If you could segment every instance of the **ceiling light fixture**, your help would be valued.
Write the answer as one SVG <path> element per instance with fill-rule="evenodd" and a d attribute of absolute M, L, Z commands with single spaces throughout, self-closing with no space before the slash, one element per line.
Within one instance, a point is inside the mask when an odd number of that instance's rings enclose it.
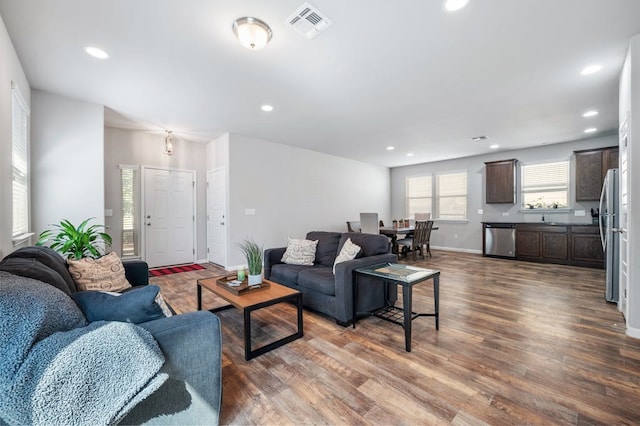
<path fill-rule="evenodd" d="M 581 75 L 589 75 L 597 72 L 601 70 L 602 69 L 602 65 L 597 64 L 593 64 L 586 67 L 581 71 Z"/>
<path fill-rule="evenodd" d="M 593 117 L 599 114 L 599 112 L 595 110 L 591 110 L 582 114 L 582 116 L 586 118 Z"/>
<path fill-rule="evenodd" d="M 86 53 L 95 58 L 102 59 L 107 59 L 110 57 L 109 56 L 105 51 L 101 49 L 96 47 L 89 46 L 84 49 Z"/>
<path fill-rule="evenodd" d="M 165 142 L 164 153 L 170 156 L 173 154 L 173 144 L 175 140 L 172 131 L 168 130 L 165 130 L 166 134 L 165 138 Z"/>
<path fill-rule="evenodd" d="M 389 146 L 385 148 L 387 149 L 385 150 L 391 151 L 395 149 L 395 147 L 393 146 Z"/>
<path fill-rule="evenodd" d="M 258 50 L 263 48 L 272 39 L 272 32 L 269 26 L 264 22 L 256 18 L 250 17 L 242 17 L 234 21 L 232 27 L 234 33 L 240 41 L 243 46 L 252 50 Z"/>
<path fill-rule="evenodd" d="M 274 110 L 274 107 L 271 105 L 266 104 L 261 106 L 261 110 L 266 112 L 270 112 Z"/>
<path fill-rule="evenodd" d="M 452 12 L 457 11 L 463 8 L 467 5 L 468 1 L 469 0 L 445 0 L 444 4 L 443 2 L 443 7 L 445 11 Z"/>
<path fill-rule="evenodd" d="M 491 146 L 490 144 L 490 149 L 498 149 L 499 147 L 499 145 L 497 144 L 492 144 Z"/>
<path fill-rule="evenodd" d="M 594 127 L 592 128 L 588 128 L 584 130 L 584 133 L 592 133 L 597 132 L 598 129 Z"/>
<path fill-rule="evenodd" d="M 412 153 L 409 153 L 405 154 L 409 157 L 411 157 L 415 155 Z"/>

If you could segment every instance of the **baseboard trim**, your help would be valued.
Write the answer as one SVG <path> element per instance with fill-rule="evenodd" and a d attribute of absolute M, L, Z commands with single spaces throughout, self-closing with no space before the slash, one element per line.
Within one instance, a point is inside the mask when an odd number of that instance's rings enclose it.
<path fill-rule="evenodd" d="M 638 328 L 631 327 L 627 326 L 626 331 L 626 335 L 633 338 L 640 339 L 640 329 Z"/>
<path fill-rule="evenodd" d="M 431 248 L 438 250 L 447 251 L 458 252 L 476 254 L 482 254 L 482 250 L 471 249 L 457 248 L 449 247 L 431 246 Z"/>

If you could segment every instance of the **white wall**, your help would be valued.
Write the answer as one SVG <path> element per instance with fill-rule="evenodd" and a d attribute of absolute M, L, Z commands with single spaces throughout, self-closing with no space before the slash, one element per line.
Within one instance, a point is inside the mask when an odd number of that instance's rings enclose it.
<path fill-rule="evenodd" d="M 381 218 L 389 217 L 390 176 L 388 168 L 382 167 L 257 139 L 231 134 L 229 138 L 229 183 L 228 251 L 229 267 L 246 263 L 237 248 L 236 243 L 248 237 L 254 239 L 266 248 L 286 246 L 288 236 L 302 238 L 311 230 L 346 231 L 346 220 L 359 220 L 359 212 L 378 212 Z M 255 209 L 255 215 L 245 215 L 245 209 Z"/>
<path fill-rule="evenodd" d="M 629 275 L 626 321 L 627 325 L 626 334 L 640 339 L 640 264 L 637 260 L 640 255 L 640 216 L 633 213 L 640 211 L 640 137 L 636 136 L 640 134 L 640 34 L 631 39 L 625 64 L 621 77 L 620 88 L 620 125 L 629 111 L 628 134 L 628 172 L 629 176 L 628 189 L 628 218 L 627 227 L 629 263 L 628 267 Z"/>
<path fill-rule="evenodd" d="M 453 222 L 437 221 L 438 230 L 431 234 L 431 245 L 434 247 L 481 253 L 482 249 L 482 221 L 519 222 L 541 222 L 541 214 L 520 214 L 519 196 L 516 205 L 494 204 L 485 204 L 484 162 L 505 160 L 514 158 L 523 163 L 571 160 L 571 179 L 575 176 L 575 161 L 572 156 L 574 150 L 578 150 L 618 145 L 617 134 L 565 143 L 549 145 L 528 149 L 500 152 L 485 155 L 431 163 L 427 163 L 410 166 L 393 168 L 391 172 L 391 215 L 395 218 L 406 217 L 405 182 L 407 177 L 466 170 L 468 174 L 468 222 Z M 590 208 L 597 206 L 597 202 L 583 202 L 579 204 L 575 202 L 575 194 L 571 193 L 570 199 L 574 208 L 586 210 L 586 217 L 576 217 L 571 213 L 553 213 L 552 220 L 556 222 L 591 223 Z M 484 214 L 477 214 L 478 209 L 482 209 Z"/>
<path fill-rule="evenodd" d="M 15 82 L 28 105 L 32 104 L 30 87 L 1 17 L 0 18 L 0 152 L 0 258 L 13 250 L 12 235 L 13 224 L 12 219 L 12 102 L 11 81 Z"/>
<path fill-rule="evenodd" d="M 168 169 L 196 170 L 196 260 L 206 259 L 206 205 L 205 201 L 206 181 L 206 145 L 185 140 L 177 137 L 174 144 L 174 153 L 171 157 L 164 153 L 164 142 L 165 134 L 161 132 L 140 131 L 106 127 L 105 132 L 104 155 L 104 171 L 105 191 L 104 196 L 105 208 L 113 210 L 113 216 L 105 218 L 110 234 L 113 239 L 112 249 L 121 255 L 120 173 L 119 164 L 127 165 L 150 166 Z"/>
<path fill-rule="evenodd" d="M 39 233 L 65 218 L 69 220 L 76 225 L 88 218 L 95 218 L 91 224 L 104 224 L 104 155 L 103 151 L 104 111 L 101 105 L 77 100 L 34 89 L 32 93 L 31 146 L 32 230 Z"/>

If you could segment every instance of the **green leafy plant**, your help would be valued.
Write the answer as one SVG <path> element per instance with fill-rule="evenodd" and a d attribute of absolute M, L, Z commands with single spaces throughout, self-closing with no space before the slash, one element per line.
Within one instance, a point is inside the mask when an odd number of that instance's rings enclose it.
<path fill-rule="evenodd" d="M 46 245 L 68 258 L 80 259 L 86 257 L 91 257 L 96 258 L 101 256 L 105 253 L 103 247 L 112 245 L 112 237 L 105 232 L 99 230 L 106 230 L 106 226 L 94 224 L 88 227 L 88 222 L 94 218 L 88 218 L 76 227 L 68 220 L 63 220 L 58 224 L 50 225 L 56 228 L 43 231 L 39 236 L 39 241 L 35 244 L 41 246 Z"/>
<path fill-rule="evenodd" d="M 263 250 L 262 246 L 258 245 L 254 240 L 245 239 L 245 240 L 237 244 L 240 250 L 246 258 L 250 275 L 260 275 L 262 271 Z"/>

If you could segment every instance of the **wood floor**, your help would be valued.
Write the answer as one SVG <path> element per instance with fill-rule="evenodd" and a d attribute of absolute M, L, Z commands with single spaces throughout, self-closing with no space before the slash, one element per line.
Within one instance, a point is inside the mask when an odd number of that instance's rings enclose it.
<path fill-rule="evenodd" d="M 433 258 L 414 264 L 440 270 L 440 331 L 435 330 L 433 318 L 424 317 L 414 320 L 412 353 L 405 352 L 402 327 L 374 318 L 362 318 L 355 329 L 341 327 L 330 319 L 313 312 L 304 311 L 304 337 L 250 361 L 243 360 L 242 314 L 235 309 L 219 312 L 223 329 L 223 384 L 222 424 L 294 425 L 309 424 L 369 424 L 394 425 L 443 424 L 469 425 L 532 424 L 640 424 L 640 341 L 624 335 L 624 319 L 615 306 L 604 301 L 604 271 L 591 269 L 484 258 L 478 255 L 433 251 Z M 215 275 L 219 269 L 209 265 L 207 270 L 150 279 L 162 287 L 163 294 L 178 311 L 184 312 L 196 309 L 196 279 Z M 294 330 L 295 312 L 293 306 L 281 304 L 253 314 L 257 345 L 269 337 L 287 334 Z M 431 283 L 414 287 L 414 309 L 426 313 L 433 308 Z M 207 309 L 225 303 L 203 291 Z"/>

